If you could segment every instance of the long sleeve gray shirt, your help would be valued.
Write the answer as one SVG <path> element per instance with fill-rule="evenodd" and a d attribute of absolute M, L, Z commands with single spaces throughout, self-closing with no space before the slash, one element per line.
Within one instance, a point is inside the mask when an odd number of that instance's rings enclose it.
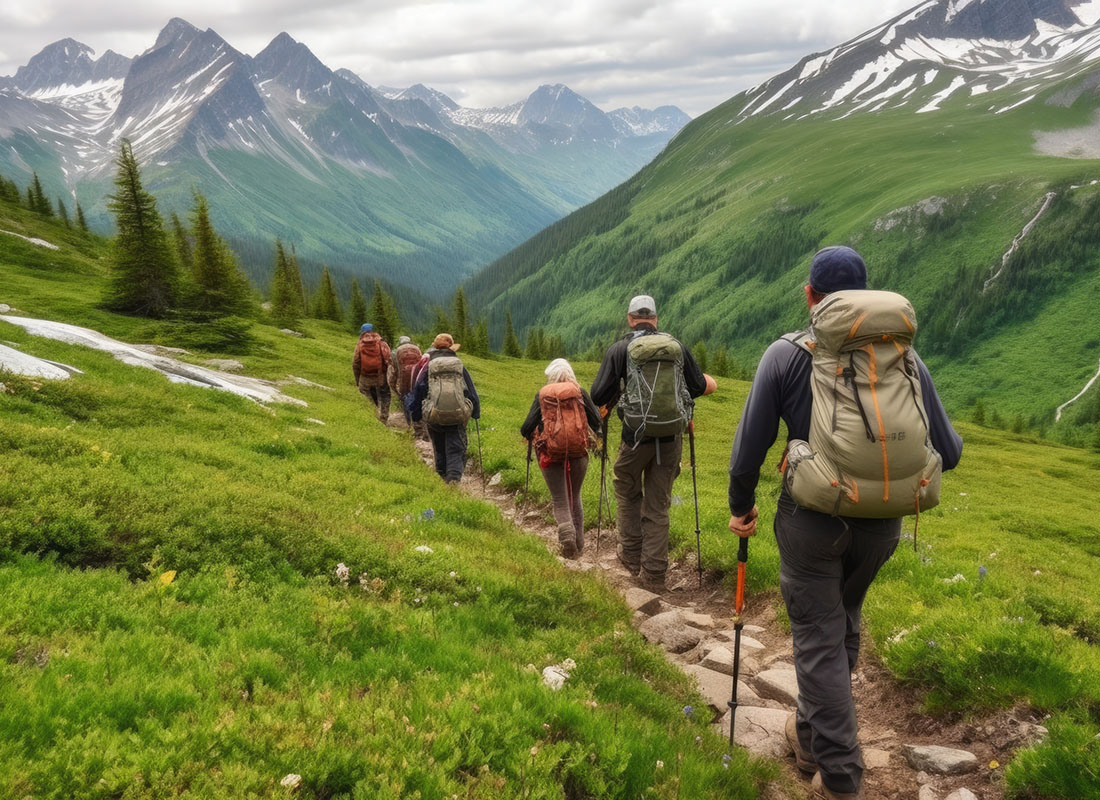
<path fill-rule="evenodd" d="M 730 460 L 729 502 L 731 513 L 737 517 L 746 514 L 755 506 L 755 492 L 763 463 L 778 434 L 780 419 L 787 423 L 788 439 L 808 439 L 811 419 L 812 395 L 811 383 L 812 356 L 793 342 L 781 338 L 769 347 L 760 361 L 736 434 Z M 917 363 L 925 411 L 929 422 L 932 445 L 942 457 L 944 470 L 954 469 L 961 457 L 963 440 L 953 428 L 938 396 L 928 369 L 918 357 Z"/>

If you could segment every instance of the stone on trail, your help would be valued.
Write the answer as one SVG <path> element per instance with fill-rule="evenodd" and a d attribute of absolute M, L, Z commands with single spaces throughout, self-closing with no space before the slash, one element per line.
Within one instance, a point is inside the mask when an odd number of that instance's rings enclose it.
<path fill-rule="evenodd" d="M 907 761 L 913 769 L 941 775 L 958 775 L 973 771 L 978 765 L 977 757 L 972 753 L 962 750 L 933 745 L 904 745 L 904 750 Z"/>
<path fill-rule="evenodd" d="M 888 751 L 874 748 L 862 748 L 862 755 L 867 769 L 879 769 L 889 766 L 890 758 L 890 754 Z"/>
<path fill-rule="evenodd" d="M 6 314 L 11 312 L 12 308 L 6 304 L 0 303 L 0 314 Z"/>
<path fill-rule="evenodd" d="M 715 624 L 713 618 L 708 614 L 693 612 L 689 612 L 684 615 L 684 619 L 687 624 L 693 627 L 708 631 L 714 628 Z"/>
<path fill-rule="evenodd" d="M 758 625 L 750 624 L 745 624 L 743 627 L 743 632 L 753 634 L 762 634 L 766 632 L 765 628 Z"/>
<path fill-rule="evenodd" d="M 701 694 L 712 708 L 723 714 L 727 709 L 732 689 L 732 680 L 731 676 L 697 665 L 688 665 L 683 668 L 684 672 L 695 679 Z M 739 708 L 751 706 L 764 707 L 767 703 L 761 698 L 745 683 L 739 680 L 738 687 L 738 700 Z"/>
<path fill-rule="evenodd" d="M 494 487 L 499 485 L 502 483 L 503 477 L 501 472 L 496 472 L 489 480 L 487 485 L 490 487 Z"/>
<path fill-rule="evenodd" d="M 709 651 L 704 657 L 701 663 L 702 667 L 722 673 L 726 675 L 732 676 L 733 672 L 733 656 L 731 651 L 724 646 L 716 646 Z"/>
<path fill-rule="evenodd" d="M 918 800 L 938 800 L 938 796 L 933 788 L 929 784 L 925 784 L 919 789 Z"/>
<path fill-rule="evenodd" d="M 951 792 L 944 800 L 978 800 L 978 797 L 970 790 L 964 787 Z"/>
<path fill-rule="evenodd" d="M 754 686 L 761 697 L 775 700 L 790 706 L 797 706 L 798 688 L 796 674 L 793 669 L 782 669 L 770 668 L 757 675 L 754 680 Z"/>
<path fill-rule="evenodd" d="M 669 611 L 661 613 L 649 618 L 639 626 L 639 631 L 649 642 L 659 644 L 667 650 L 674 653 L 681 653 L 691 649 L 700 643 L 703 637 L 703 632 L 686 625 L 681 611 Z"/>
<path fill-rule="evenodd" d="M 765 649 L 764 645 L 756 639 L 746 634 L 749 626 L 745 626 L 742 633 L 741 640 L 742 653 L 749 651 L 761 651 Z M 731 651 L 736 638 L 736 632 L 732 629 L 715 632 L 714 636 L 719 639 L 729 643 Z"/>
<path fill-rule="evenodd" d="M 786 710 L 744 706 L 737 709 L 734 737 L 735 743 L 757 755 L 773 758 L 782 758 L 790 754 L 791 750 L 785 736 L 785 725 L 790 712 Z M 731 713 L 727 712 L 715 726 L 719 733 L 728 740 Z"/>
<path fill-rule="evenodd" d="M 641 613 L 647 615 L 653 615 L 659 612 L 661 605 L 661 600 L 659 595 L 644 589 L 637 587 L 630 587 L 624 594 L 624 598 L 627 605 L 632 611 Z"/>

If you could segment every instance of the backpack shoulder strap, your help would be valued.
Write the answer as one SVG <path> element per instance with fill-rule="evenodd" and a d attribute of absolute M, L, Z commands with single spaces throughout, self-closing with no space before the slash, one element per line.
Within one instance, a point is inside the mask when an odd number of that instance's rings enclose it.
<path fill-rule="evenodd" d="M 814 351 L 815 343 L 808 330 L 795 332 L 786 334 L 780 338 L 793 344 L 800 349 L 812 356 Z"/>

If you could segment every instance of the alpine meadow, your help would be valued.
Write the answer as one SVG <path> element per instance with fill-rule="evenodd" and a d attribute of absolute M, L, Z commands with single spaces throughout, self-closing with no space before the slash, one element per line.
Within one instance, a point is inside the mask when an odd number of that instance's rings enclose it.
<path fill-rule="evenodd" d="M 553 29 L 524 65 L 565 47 L 569 68 L 513 69 L 536 90 L 511 105 L 481 107 L 412 79 L 396 88 L 327 64 L 285 32 L 252 57 L 230 45 L 233 17 L 208 13 L 227 38 L 174 17 L 141 55 L 93 54 L 85 19 L 0 86 L 0 799 L 418 798 L 422 800 L 728 800 L 1100 800 L 1100 0 L 927 0 L 690 118 L 687 81 L 656 42 L 635 59 L 670 72 L 668 106 L 597 108 L 601 80 L 637 80 L 595 29 L 574 40 Z M 744 509 L 735 496 L 738 457 L 770 388 L 768 347 L 790 331 L 811 343 L 786 360 L 820 365 L 827 298 L 857 296 L 904 294 L 917 332 L 868 335 L 906 371 L 904 395 L 935 469 L 936 506 L 904 493 L 908 516 L 820 514 L 793 493 L 792 438 L 817 446 L 792 418 L 792 393 Z M 900 480 L 886 450 L 901 439 L 872 354 L 827 368 L 836 396 L 850 388 L 859 443 L 873 450 L 884 490 L 830 483 L 859 513 Z M 456 29 L 426 64 L 469 65 L 499 78 L 535 24 L 499 12 L 500 28 Z M 844 571 L 833 609 L 800 583 L 799 558 L 831 547 Z M 864 596 L 853 585 L 863 521 L 897 526 Z M 963 449 L 957 467 L 935 452 L 929 375 Z M 832 636 L 846 706 L 828 700 L 813 637 Z M 797 523 L 841 532 L 791 548 L 785 502 Z M 643 492 L 632 495 L 630 465 L 654 447 Z M 349 31 L 384 18 L 341 3 Z M 867 284 L 821 287 L 812 274 L 849 282 L 857 258 Z M 461 422 L 434 416 L 452 389 Z M 639 362 L 637 340 L 669 354 Z M 823 419 L 819 383 L 804 410 Z M 301 18 L 273 5 L 271 25 Z M 569 419 L 581 444 L 559 445 Z M 425 21 L 418 53 L 439 33 Z M 311 29 L 333 20 L 323 0 Z M 828 715 L 844 716 L 846 747 Z"/>

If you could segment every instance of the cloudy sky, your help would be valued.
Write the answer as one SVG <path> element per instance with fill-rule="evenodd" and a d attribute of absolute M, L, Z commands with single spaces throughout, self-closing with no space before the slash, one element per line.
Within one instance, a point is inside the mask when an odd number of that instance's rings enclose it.
<path fill-rule="evenodd" d="M 420 82 L 446 92 L 464 105 L 480 107 L 513 103 L 542 83 L 564 83 L 607 110 L 618 106 L 676 104 L 694 116 L 793 64 L 804 55 L 837 44 L 913 6 L 917 0 L 569 0 L 540 4 L 525 0 L 311 0 L 192 0 L 186 3 L 152 0 L 121 5 L 97 0 L 0 0 L 0 75 L 10 75 L 46 44 L 70 36 L 101 52 L 109 48 L 130 56 L 146 50 L 169 18 L 179 15 L 200 28 L 212 27 L 238 49 L 254 55 L 282 30 L 304 43 L 330 68 L 348 67 L 372 85 L 405 86 Z"/>

